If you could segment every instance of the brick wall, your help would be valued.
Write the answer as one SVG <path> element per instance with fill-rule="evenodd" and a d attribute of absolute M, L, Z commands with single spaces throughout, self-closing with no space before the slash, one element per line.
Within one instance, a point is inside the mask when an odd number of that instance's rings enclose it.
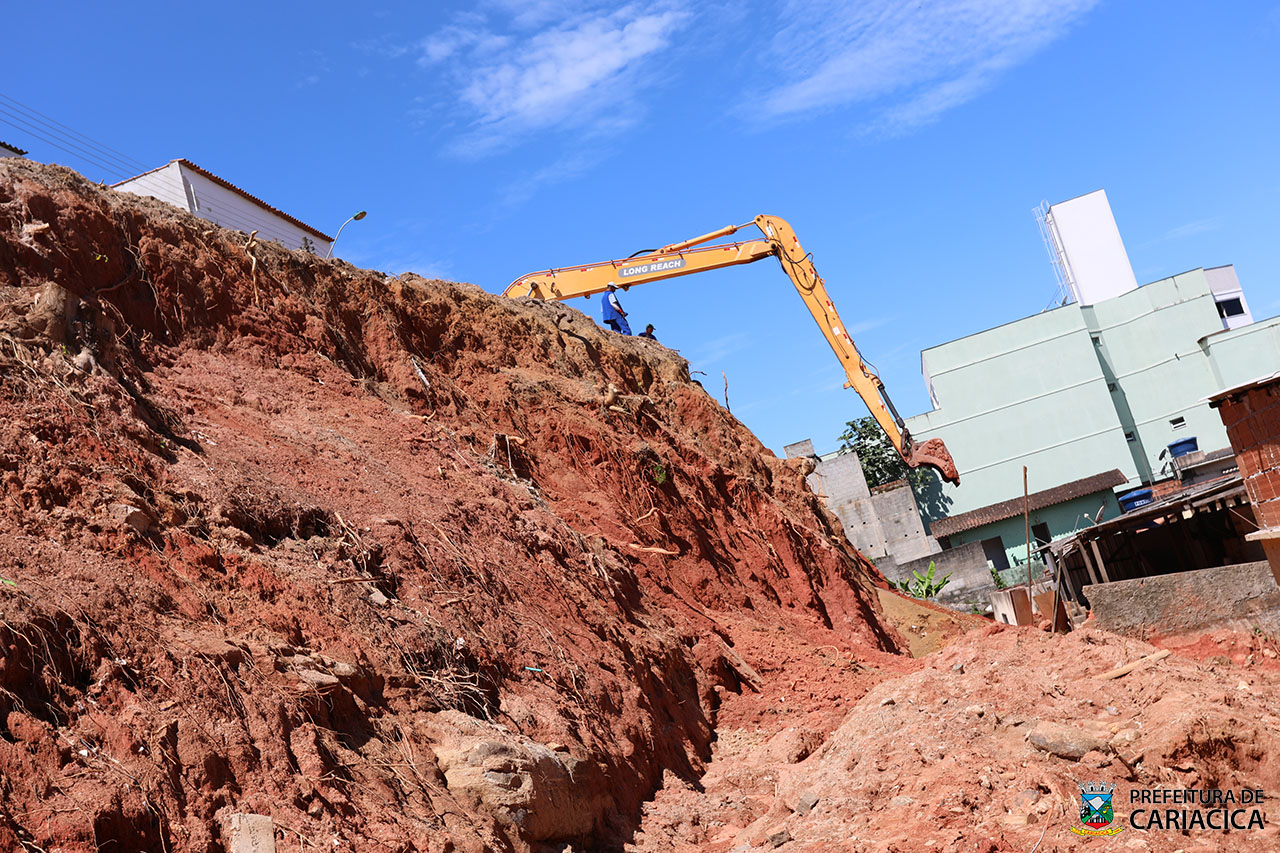
<path fill-rule="evenodd" d="M 823 499 L 840 520 L 847 538 L 864 556 L 876 561 L 889 555 L 903 563 L 941 550 L 936 542 L 926 533 L 913 495 L 906 481 L 902 480 L 869 489 L 857 453 L 850 451 L 815 458 L 812 441 L 807 439 L 784 446 L 787 458 L 802 457 L 818 459 L 815 469 L 807 478 L 810 488 Z"/>
<path fill-rule="evenodd" d="M 851 452 L 821 460 L 815 474 L 819 478 L 830 509 L 840 518 L 848 539 L 858 550 L 871 559 L 877 559 L 887 554 L 886 539 L 880 520 L 869 498 L 870 493 L 856 453 Z"/>
<path fill-rule="evenodd" d="M 1228 627 L 1246 631 L 1258 629 L 1272 635 L 1280 630 L 1280 590 L 1266 561 L 1203 569 L 1166 575 L 1089 585 L 1089 600 L 1096 627 L 1145 640 L 1153 635 L 1166 636 L 1211 628 Z"/>
<path fill-rule="evenodd" d="M 1274 577 L 1280 583 L 1280 377 L 1256 382 L 1214 398 L 1212 404 L 1217 406 L 1228 435 L 1259 529 L 1247 535 L 1247 540 L 1261 543 Z"/>
<path fill-rule="evenodd" d="M 1225 426 L 1258 524 L 1262 528 L 1280 528 L 1280 380 L 1254 386 L 1220 401 L 1220 415 Z"/>

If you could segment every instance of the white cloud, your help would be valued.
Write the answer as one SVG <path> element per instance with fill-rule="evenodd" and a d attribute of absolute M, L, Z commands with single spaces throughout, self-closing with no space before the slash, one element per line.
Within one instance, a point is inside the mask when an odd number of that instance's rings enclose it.
<path fill-rule="evenodd" d="M 495 30 L 492 20 L 480 13 L 466 13 L 421 42 L 418 63 L 425 68 L 438 69 L 453 79 L 458 109 L 470 118 L 470 129 L 452 144 L 453 153 L 476 158 L 505 148 L 524 135 L 549 130 L 613 129 L 629 125 L 628 115 L 636 112 L 634 97 L 646 81 L 640 72 L 654 57 L 669 46 L 675 33 L 688 21 L 689 14 L 667 4 L 653 9 L 629 5 L 617 10 L 580 13 L 572 6 L 547 3 L 515 4 L 499 0 L 489 4 L 511 15 L 506 32 Z M 532 26 L 542 26 L 532 32 L 516 32 Z"/>
<path fill-rule="evenodd" d="M 388 36 L 362 39 L 352 43 L 352 48 L 358 51 L 376 55 L 390 60 L 398 59 L 412 51 L 412 47 Z"/>
<path fill-rule="evenodd" d="M 591 148 L 570 154 L 515 181 L 507 186 L 502 200 L 504 205 L 509 208 L 518 207 L 533 197 L 543 188 L 576 178 L 588 172 L 606 158 L 603 149 Z"/>
<path fill-rule="evenodd" d="M 370 267 L 394 275 L 410 272 L 428 279 L 439 279 L 449 281 L 457 281 L 454 265 L 451 261 L 439 258 L 433 255 L 408 253 L 410 254 L 392 254 L 377 256 Z"/>
<path fill-rule="evenodd" d="M 434 65 L 454 57 L 465 51 L 473 55 L 493 55 L 511 46 L 511 37 L 493 33 L 485 27 L 484 18 L 469 13 L 458 18 L 459 22 L 446 27 L 422 40 L 419 45 L 420 53 L 418 64 L 424 67 Z"/>
<path fill-rule="evenodd" d="M 489 0 L 485 5 L 510 17 L 512 27 L 519 29 L 535 28 L 557 20 L 562 20 L 582 12 L 586 6 L 585 2 L 570 0 Z"/>
<path fill-rule="evenodd" d="M 1137 248 L 1143 248 L 1166 242 L 1182 240 L 1201 234 L 1219 230 L 1222 226 L 1222 217 L 1210 217 L 1193 221 L 1171 228 L 1158 236 L 1139 244 Z"/>
<path fill-rule="evenodd" d="M 940 0 L 906 3 L 895 0 L 866 0 L 857 4 L 836 0 L 790 0 L 782 12 L 784 19 L 797 22 L 781 29 L 771 46 L 782 82 L 751 104 L 751 113 L 761 119 L 775 119 L 867 102 L 880 106 L 873 128 L 894 133 L 930 122 L 946 110 L 970 100 L 994 83 L 999 75 L 1057 39 L 1099 0 Z"/>
<path fill-rule="evenodd" d="M 687 357 L 690 363 L 698 369 L 715 365 L 730 355 L 745 349 L 752 344 L 752 336 L 745 332 L 735 332 L 704 342 Z"/>
<path fill-rule="evenodd" d="M 337 252 L 338 256 L 359 267 L 376 270 L 392 275 L 410 272 L 432 279 L 456 280 L 457 271 L 452 259 L 414 248 L 424 243 L 424 230 L 420 227 L 399 227 L 391 224 L 385 231 L 374 236 L 365 236 Z"/>
<path fill-rule="evenodd" d="M 851 337 L 888 325 L 891 318 L 883 317 L 875 318 L 858 321 L 852 324 L 847 324 L 845 330 Z"/>
<path fill-rule="evenodd" d="M 1211 217 L 1193 221 L 1171 229 L 1164 235 L 1164 239 L 1181 239 L 1199 234 L 1221 229 L 1221 217 Z"/>

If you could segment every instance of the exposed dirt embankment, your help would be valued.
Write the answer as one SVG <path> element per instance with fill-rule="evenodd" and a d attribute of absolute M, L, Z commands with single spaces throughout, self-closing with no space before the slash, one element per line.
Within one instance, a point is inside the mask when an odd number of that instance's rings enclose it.
<path fill-rule="evenodd" d="M 737 850 L 1070 850 L 1098 844 L 1159 851 L 1280 848 L 1280 772 L 1274 642 L 1249 641 L 1250 654 L 1163 658 L 1114 681 L 1094 676 L 1153 649 L 1090 629 L 1066 638 L 989 626 L 892 596 L 804 483 L 804 467 L 776 459 L 689 377 L 686 362 L 654 342 L 610 334 L 571 308 L 499 299 L 471 286 L 378 274 L 261 244 L 158 204 L 96 187 L 63 168 L 0 160 L 0 850 L 221 852 L 220 821 L 237 812 L 271 815 L 281 849 L 383 851 Z M 1109 840 L 1078 837 L 1079 782 L 1116 783 L 1117 821 L 1129 820 L 1131 791 L 1191 787 L 1264 789 L 1266 828 L 1229 832 L 1128 829 Z"/>
<path fill-rule="evenodd" d="M 267 245 L 246 251 L 243 237 L 154 202 L 99 189 L 66 170 L 7 159 L 0 166 L 0 680 L 0 848 L 218 852 L 218 819 L 232 812 L 271 814 L 283 836 L 307 849 L 462 850 L 615 846 L 631 836 L 643 802 L 667 779 L 694 785 L 704 770 L 722 701 L 777 681 L 777 668 L 800 657 L 823 674 L 812 712 L 829 731 L 840 702 L 854 701 L 888 670 L 910 669 L 878 614 L 874 571 L 836 533 L 836 523 L 804 485 L 803 471 L 777 459 L 689 378 L 686 362 L 654 342 L 610 334 L 567 307 L 506 301 L 466 285 L 386 276 Z M 741 718 L 773 713 L 744 703 Z"/>

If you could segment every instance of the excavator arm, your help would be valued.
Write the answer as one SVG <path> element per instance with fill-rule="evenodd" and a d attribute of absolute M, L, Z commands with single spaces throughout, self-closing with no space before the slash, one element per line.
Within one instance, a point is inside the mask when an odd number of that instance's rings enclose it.
<path fill-rule="evenodd" d="M 775 216 L 759 215 L 750 223 L 726 228 L 625 259 L 531 273 L 514 281 L 504 292 L 509 297 L 527 296 L 544 300 L 560 301 L 577 297 L 586 297 L 603 292 L 611 284 L 623 287 L 758 261 L 768 257 L 776 257 L 808 308 L 846 373 L 846 386 L 855 389 L 907 465 L 914 468 L 922 464 L 934 468 L 947 482 L 960 483 L 957 468 L 941 439 L 934 438 L 921 443 L 914 442 L 888 396 L 879 377 L 861 357 L 827 293 L 823 279 L 816 272 L 812 259 L 802 248 L 790 224 Z M 754 223 L 764 235 L 762 239 L 707 245 L 701 244 L 733 234 Z"/>

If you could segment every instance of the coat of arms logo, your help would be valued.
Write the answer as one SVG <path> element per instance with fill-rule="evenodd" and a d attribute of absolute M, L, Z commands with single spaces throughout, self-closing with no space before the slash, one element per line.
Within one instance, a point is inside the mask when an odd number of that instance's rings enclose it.
<path fill-rule="evenodd" d="M 1089 782 L 1085 784 L 1078 784 L 1081 790 L 1080 820 L 1087 828 L 1069 827 L 1074 834 L 1085 836 L 1112 836 L 1124 830 L 1123 826 L 1111 826 L 1114 819 L 1112 799 L 1116 787 L 1103 782 Z"/>

